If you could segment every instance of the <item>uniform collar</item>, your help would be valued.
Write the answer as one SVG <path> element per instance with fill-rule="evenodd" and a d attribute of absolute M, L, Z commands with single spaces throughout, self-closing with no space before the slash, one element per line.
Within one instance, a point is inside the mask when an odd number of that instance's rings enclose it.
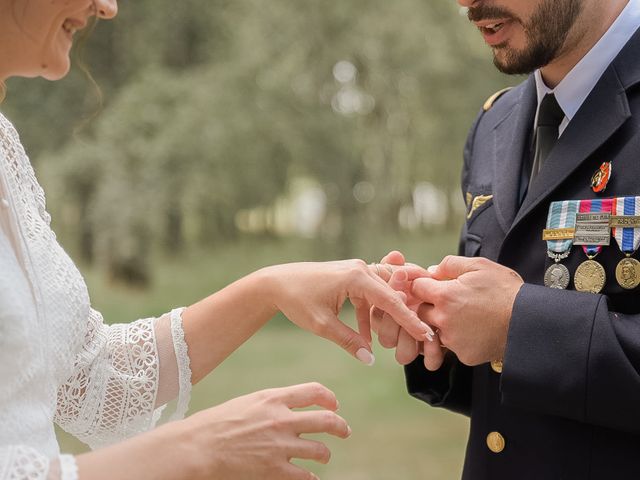
<path fill-rule="evenodd" d="M 538 106 L 546 94 L 553 93 L 566 116 L 560 127 L 560 134 L 564 131 L 593 89 L 607 68 L 618 55 L 640 26 L 640 0 L 630 0 L 619 16 L 604 35 L 568 74 L 555 89 L 549 89 L 543 81 L 540 71 L 536 70 L 534 76 L 537 90 Z"/>

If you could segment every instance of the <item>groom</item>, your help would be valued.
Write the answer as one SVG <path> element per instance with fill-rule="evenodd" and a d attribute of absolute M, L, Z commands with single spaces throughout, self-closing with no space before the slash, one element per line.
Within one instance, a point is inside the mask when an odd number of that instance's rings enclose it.
<path fill-rule="evenodd" d="M 508 74 L 531 74 L 519 87 L 491 96 L 473 124 L 464 151 L 462 187 L 468 206 L 468 219 L 462 231 L 460 257 L 449 257 L 429 271 L 432 276 L 414 281 L 411 291 L 423 320 L 438 329 L 439 341 L 426 344 L 417 359 L 417 345 L 376 315 L 371 320 L 385 346 L 397 346 L 397 357 L 405 363 L 410 394 L 432 405 L 468 415 L 471 421 L 463 478 L 472 480 L 640 478 L 640 286 L 621 277 L 622 266 L 640 273 L 636 252 L 640 239 L 640 0 L 458 0 L 492 51 L 496 68 Z M 563 215 L 564 224 L 546 224 L 551 204 L 579 206 L 580 215 Z M 562 268 L 564 277 L 545 280 L 545 271 Z M 581 227 L 589 232 L 581 243 L 571 227 Z M 615 235 L 615 214 L 626 222 Z M 385 259 L 390 263 L 404 262 L 398 253 Z M 554 233 L 564 235 L 565 242 L 552 241 Z M 611 205 L 624 205 L 616 213 Z"/>

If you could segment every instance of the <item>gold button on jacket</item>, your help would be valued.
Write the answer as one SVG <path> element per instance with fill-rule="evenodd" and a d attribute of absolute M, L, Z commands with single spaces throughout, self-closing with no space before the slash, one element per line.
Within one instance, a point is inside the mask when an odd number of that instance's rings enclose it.
<path fill-rule="evenodd" d="M 501 361 L 492 361 L 491 363 L 491 367 L 493 371 L 499 374 L 501 374 L 503 370 L 503 362 Z"/>
<path fill-rule="evenodd" d="M 494 453 L 499 453 L 503 451 L 506 445 L 504 437 L 498 432 L 490 432 L 487 437 L 487 445 L 490 450 Z"/>

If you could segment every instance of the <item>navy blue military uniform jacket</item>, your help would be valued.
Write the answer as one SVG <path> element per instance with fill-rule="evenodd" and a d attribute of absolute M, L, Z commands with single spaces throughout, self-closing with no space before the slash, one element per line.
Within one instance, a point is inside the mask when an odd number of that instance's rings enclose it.
<path fill-rule="evenodd" d="M 543 286 L 543 277 L 552 260 L 548 258 L 546 243 L 541 240 L 550 203 L 556 201 L 640 195 L 640 35 L 638 31 L 607 70 L 564 132 L 520 205 L 519 196 L 522 160 L 529 154 L 530 138 L 537 106 L 536 88 L 533 76 L 498 99 L 490 109 L 481 113 L 472 128 L 464 151 L 463 191 L 469 199 L 482 198 L 465 224 L 461 240 L 461 255 L 482 256 L 517 270 L 526 282 L 516 299 L 502 369 L 486 365 L 470 368 L 461 364 L 450 352 L 442 369 L 432 373 L 424 368 L 421 357 L 405 368 L 410 394 L 433 405 L 471 416 L 471 424 L 463 477 L 474 480 L 531 479 L 640 479 L 640 289 L 624 290 L 615 281 L 615 267 L 624 256 L 614 242 L 596 258 L 606 269 L 607 283 L 602 294 L 579 293 L 574 290 L 554 290 Z M 604 194 L 595 194 L 591 188 L 591 177 L 602 163 L 612 161 L 613 175 Z M 579 264 L 587 259 L 581 248 L 574 247 L 569 258 L 563 261 L 573 275 Z M 486 438 L 494 432 L 500 433 L 505 445 L 495 445 L 492 452 Z"/>

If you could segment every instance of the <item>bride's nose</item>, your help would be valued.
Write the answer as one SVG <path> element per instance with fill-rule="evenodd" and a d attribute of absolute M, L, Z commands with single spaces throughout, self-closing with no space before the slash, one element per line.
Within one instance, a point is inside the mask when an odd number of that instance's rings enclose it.
<path fill-rule="evenodd" d="M 118 11 L 117 0 L 95 0 L 95 4 L 96 16 L 101 19 L 105 19 L 108 20 L 114 18 L 117 14 Z"/>

